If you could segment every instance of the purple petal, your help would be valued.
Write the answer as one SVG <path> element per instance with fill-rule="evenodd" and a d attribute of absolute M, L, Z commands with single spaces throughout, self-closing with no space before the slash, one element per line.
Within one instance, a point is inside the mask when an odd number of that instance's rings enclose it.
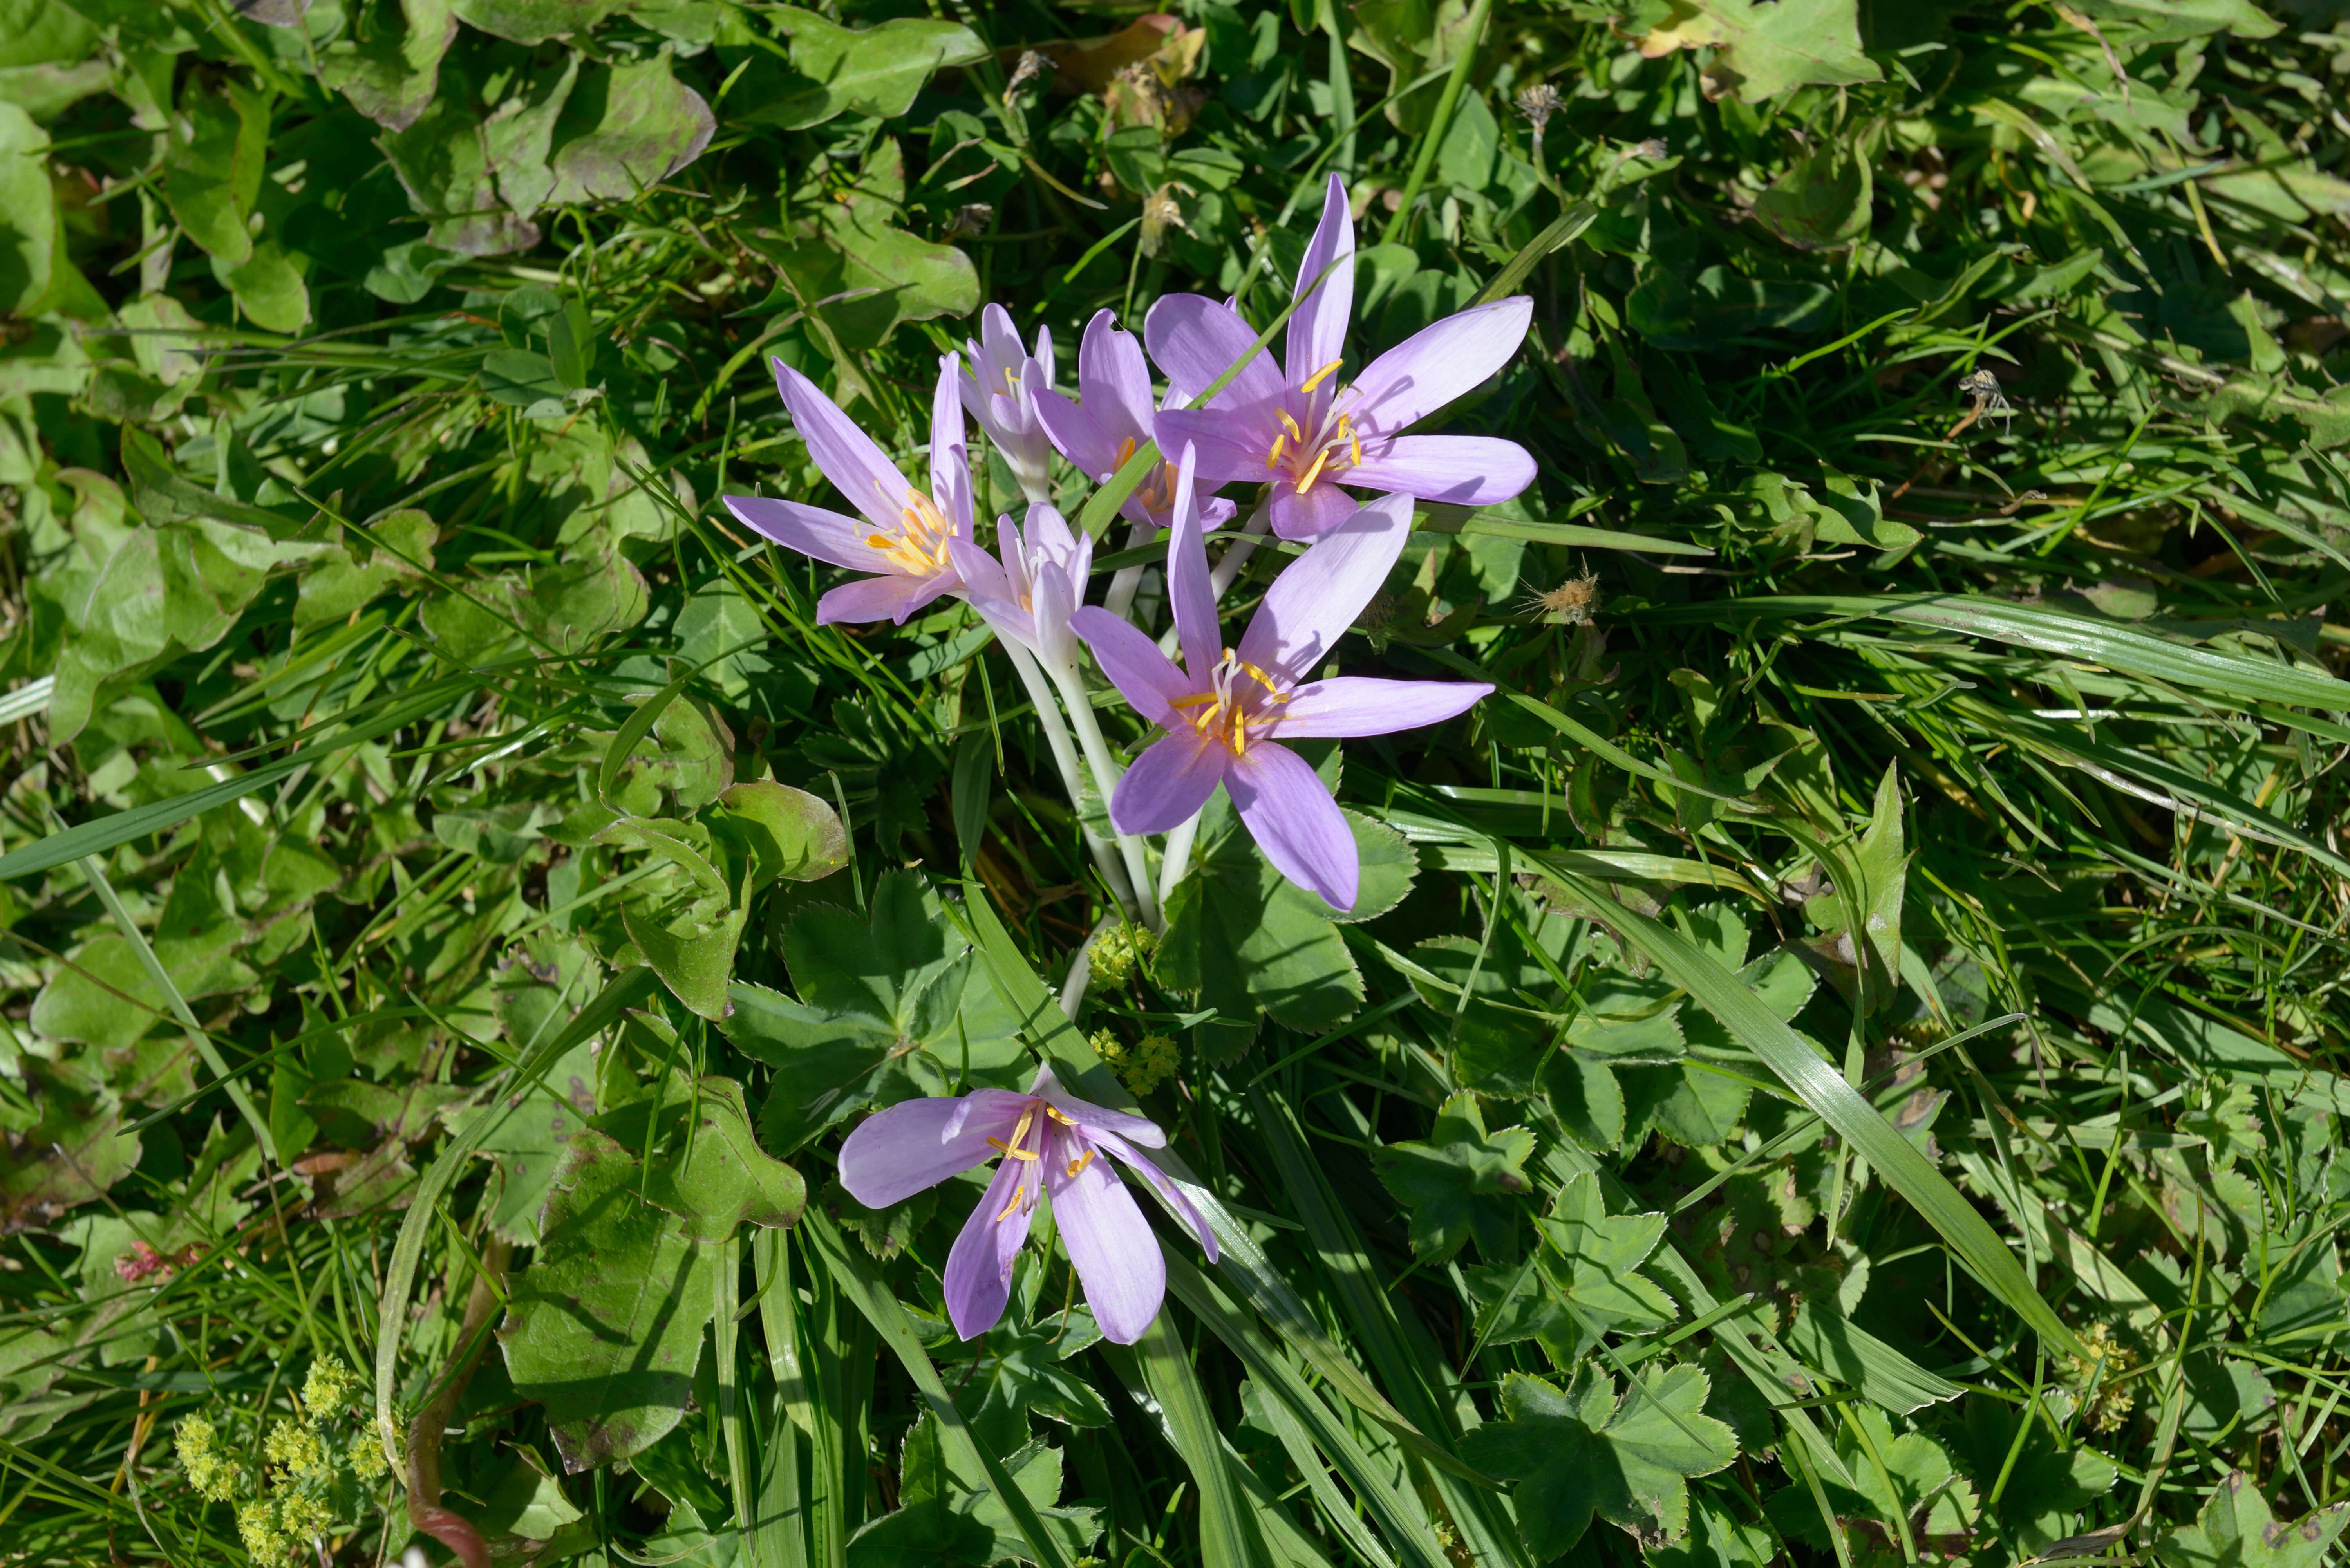
<path fill-rule="evenodd" d="M 1352 909 L 1358 892 L 1359 854 L 1346 819 L 1312 766 L 1279 743 L 1263 742 L 1234 760 L 1225 781 L 1233 805 L 1266 857 L 1284 877 L 1342 913 Z"/>
<path fill-rule="evenodd" d="M 1105 307 L 1088 322 L 1079 348 L 1078 386 L 1085 405 L 1114 438 L 1131 437 L 1139 445 L 1149 437 L 1154 410 L 1154 399 L 1149 373 L 1141 344 L 1117 321 L 1115 313 Z"/>
<path fill-rule="evenodd" d="M 1009 312 L 1000 304 L 991 303 L 982 311 L 981 343 L 985 355 L 984 367 L 989 369 L 1003 367 L 1018 367 L 1029 355 L 1020 340 L 1015 325 Z"/>
<path fill-rule="evenodd" d="M 1144 1177 L 1194 1231 L 1210 1262 L 1215 1262 L 1220 1258 L 1220 1243 L 1207 1220 L 1191 1200 L 1159 1167 L 1124 1139 L 1111 1133 L 1097 1130 L 1091 1133 L 1097 1145 Z"/>
<path fill-rule="evenodd" d="M 818 602 L 816 620 L 818 625 L 838 622 L 862 623 L 889 619 L 901 625 L 916 610 L 962 585 L 952 570 L 928 576 L 885 576 L 866 578 L 846 584 L 825 594 Z"/>
<path fill-rule="evenodd" d="M 1274 487 L 1270 520 L 1274 533 L 1282 538 L 1301 541 L 1315 540 L 1342 525 L 1354 514 L 1359 503 L 1336 484 L 1325 480 L 1300 494 L 1292 483 L 1277 480 Z M 1346 476 L 1347 482 L 1352 482 L 1351 471 Z"/>
<path fill-rule="evenodd" d="M 747 526 L 790 549 L 836 566 L 860 572 L 888 571 L 890 566 L 883 553 L 867 542 L 873 533 L 872 524 L 822 508 L 772 498 L 729 496 L 723 498 L 731 513 Z"/>
<path fill-rule="evenodd" d="M 1173 702 L 1192 693 L 1193 685 L 1157 646 L 1154 640 L 1122 618 L 1099 607 L 1088 606 L 1076 609 L 1071 618 L 1071 628 L 1088 646 L 1100 668 L 1133 709 L 1147 720 L 1164 728 L 1181 727 L 1182 722 Z"/>
<path fill-rule="evenodd" d="M 1073 567 L 1080 545 L 1063 515 L 1052 504 L 1031 504 L 1027 510 L 1024 531 L 1028 546 L 1045 558 L 1066 568 Z M 1089 537 L 1086 543 L 1089 551 Z"/>
<path fill-rule="evenodd" d="M 955 532 L 969 535 L 974 533 L 964 420 L 958 385 L 960 372 L 958 357 L 950 353 L 941 357 L 939 377 L 934 389 L 931 448 L 931 495 Z"/>
<path fill-rule="evenodd" d="M 968 1341 L 991 1329 L 1001 1318 L 1008 1299 L 1008 1284 L 1013 1263 L 1027 1235 L 1033 1213 L 1033 1201 L 1004 1212 L 1013 1203 L 1022 1176 L 1035 1174 L 1035 1162 L 1003 1158 L 981 1202 L 972 1212 L 951 1249 L 942 1280 L 950 1317 L 960 1337 Z"/>
<path fill-rule="evenodd" d="M 1295 290 L 1314 290 L 1294 312 L 1287 325 L 1285 366 L 1292 384 L 1301 385 L 1341 356 L 1351 311 L 1354 265 L 1351 261 L 1340 262 L 1315 288 L 1315 282 L 1336 258 L 1353 255 L 1355 242 L 1346 191 L 1339 175 L 1329 176 L 1323 213 L 1301 263 Z M 1315 395 L 1317 413 L 1336 389 L 1336 372 L 1318 384 Z"/>
<path fill-rule="evenodd" d="M 1129 1345 L 1143 1336 L 1159 1313 L 1165 1288 L 1165 1263 L 1155 1234 L 1108 1161 L 1097 1157 L 1078 1164 L 1085 1150 L 1078 1140 L 1059 1130 L 1047 1139 L 1048 1181 L 1058 1233 L 1084 1288 L 1086 1298 L 1105 1339 Z"/>
<path fill-rule="evenodd" d="M 962 578 L 964 595 L 973 609 L 1002 638 L 1035 650 L 1034 615 L 1021 607 L 1001 566 L 991 554 L 966 540 L 955 538 L 949 541 L 949 550 L 958 575 Z"/>
<path fill-rule="evenodd" d="M 1351 737 L 1387 734 L 1443 722 L 1465 711 L 1495 688 L 1485 683 L 1338 677 L 1299 686 L 1283 710 L 1278 733 L 1283 740 Z"/>
<path fill-rule="evenodd" d="M 1076 662 L 1076 643 L 1068 624 L 1076 607 L 1076 594 L 1081 590 L 1082 577 L 1074 580 L 1068 572 L 1048 564 L 1036 578 L 1031 596 L 1034 649 L 1054 669 L 1075 669 Z"/>
<path fill-rule="evenodd" d="M 957 1174 L 985 1163 L 995 1152 L 985 1140 L 1008 1137 L 1025 1098 L 1010 1096 L 1012 1106 L 976 1115 L 963 1097 L 915 1099 L 902 1102 L 866 1119 L 845 1139 L 837 1160 L 841 1183 L 858 1202 L 871 1209 L 885 1209 Z"/>
<path fill-rule="evenodd" d="M 1354 378 L 1346 408 L 1368 443 L 1373 434 L 1398 433 L 1475 388 L 1504 366 L 1522 345 L 1530 321 L 1532 300 L 1523 296 L 1465 310 L 1430 325 L 1382 355 Z"/>
<path fill-rule="evenodd" d="M 1411 497 L 1388 494 L 1359 507 L 1343 524 L 1324 535 L 1282 572 L 1266 593 L 1240 643 L 1238 656 L 1295 684 L 1307 680 L 1383 584 L 1409 537 Z"/>
<path fill-rule="evenodd" d="M 1117 467 L 1118 441 L 1093 412 L 1060 392 L 1040 389 L 1035 395 L 1037 416 L 1055 449 L 1096 483 L 1106 483 Z"/>
<path fill-rule="evenodd" d="M 1152 307 L 1146 320 L 1145 336 L 1150 359 L 1167 376 L 1171 397 L 1189 401 L 1222 376 L 1226 369 L 1253 348 L 1257 335 L 1229 305 L 1189 294 L 1162 296 Z M 1209 406 L 1219 409 L 1272 402 L 1284 392 L 1284 377 L 1269 352 L 1261 352 Z"/>
<path fill-rule="evenodd" d="M 777 358 L 773 362 L 782 397 L 817 467 L 858 511 L 892 532 L 900 525 L 900 510 L 910 485 L 880 448 L 809 379 Z"/>
<path fill-rule="evenodd" d="M 1342 483 L 1367 488 L 1403 493 L 1421 499 L 1466 505 L 1492 504 L 1515 497 L 1531 483 L 1536 471 L 1531 453 L 1513 441 L 1478 436 L 1430 435 L 1388 438 L 1375 444 L 1366 440 L 1364 462 L 1345 471 Z"/>
<path fill-rule="evenodd" d="M 1266 460 L 1275 436 L 1282 433 L 1275 404 L 1268 403 L 1229 408 L 1220 405 L 1205 410 L 1169 410 L 1156 414 L 1152 429 L 1162 452 L 1181 452 L 1187 446 L 1194 449 L 1196 479 L 1213 484 L 1242 481 L 1262 482 L 1272 476 Z"/>
<path fill-rule="evenodd" d="M 1063 1087 L 1049 1066 L 1039 1069 L 1031 1092 L 1086 1128 L 1089 1135 L 1106 1136 L 1153 1147 L 1163 1147 L 1167 1141 L 1163 1130 L 1147 1117 L 1111 1109 L 1077 1097 Z"/>
<path fill-rule="evenodd" d="M 1169 831 L 1197 814 L 1207 802 L 1232 760 L 1231 752 L 1220 743 L 1210 742 L 1179 721 L 1176 728 L 1142 753 L 1114 787 L 1109 809 L 1112 822 L 1120 833 L 1147 834 Z"/>
<path fill-rule="evenodd" d="M 1204 681 L 1221 658 L 1222 645 L 1211 575 L 1205 556 L 1203 534 L 1193 501 L 1195 453 L 1188 445 L 1181 452 L 1171 520 L 1172 531 L 1167 559 L 1167 579 L 1173 618 L 1179 630 L 1186 670 L 1194 682 Z"/>

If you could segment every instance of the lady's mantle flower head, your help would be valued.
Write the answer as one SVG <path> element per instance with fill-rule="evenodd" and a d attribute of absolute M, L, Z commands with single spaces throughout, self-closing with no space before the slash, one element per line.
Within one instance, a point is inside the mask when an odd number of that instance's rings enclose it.
<path fill-rule="evenodd" d="M 1069 628 L 1069 618 L 1083 600 L 1094 551 L 1091 536 L 1074 534 L 1055 508 L 1041 504 L 1029 507 L 1025 535 L 1006 515 L 998 519 L 998 553 L 993 556 L 967 538 L 950 541 L 950 554 L 971 605 L 998 634 L 1027 649 L 1051 669 L 1075 668 L 1076 642 Z"/>
<path fill-rule="evenodd" d="M 913 611 L 963 585 L 951 560 L 949 540 L 973 537 L 972 489 L 956 356 L 942 356 L 933 400 L 928 490 L 908 482 L 877 443 L 807 379 L 778 359 L 774 363 L 784 400 L 819 469 L 862 514 L 864 521 L 825 509 L 779 499 L 724 496 L 728 508 L 744 524 L 795 551 L 853 571 L 877 574 L 827 592 L 818 606 L 817 622 L 892 620 L 901 625 Z"/>
<path fill-rule="evenodd" d="M 303 1404 L 314 1421 L 341 1413 L 361 1386 L 359 1376 L 337 1355 L 326 1355 L 314 1361 L 306 1378 L 303 1392 Z"/>
<path fill-rule="evenodd" d="M 1151 440 L 1155 409 L 1149 371 L 1140 344 L 1117 322 L 1115 314 L 1105 307 L 1089 321 L 1080 344 L 1077 401 L 1055 391 L 1040 391 L 1035 405 L 1045 429 L 1062 454 L 1097 483 L 1107 483 L 1141 445 Z M 1131 523 L 1156 528 L 1171 526 L 1176 464 L 1166 461 L 1131 493 L 1120 511 Z M 1236 509 L 1230 500 L 1201 498 L 1203 526 L 1212 529 L 1229 520 Z"/>
<path fill-rule="evenodd" d="M 1000 305 L 990 303 L 983 312 L 980 339 L 965 341 L 972 369 L 959 378 L 962 403 L 1003 454 L 1027 499 L 1034 503 L 1050 501 L 1053 445 L 1039 420 L 1038 396 L 1050 391 L 1055 372 L 1050 327 L 1040 326 L 1033 356 L 1021 343 L 1012 316 Z"/>
<path fill-rule="evenodd" d="M 837 1166 L 846 1190 L 869 1209 L 885 1209 L 1001 1155 L 990 1186 L 951 1250 L 943 1277 L 950 1320 L 965 1341 L 986 1332 L 999 1321 L 1007 1303 L 1011 1272 L 1040 1195 L 1049 1191 L 1057 1228 L 1104 1337 L 1120 1345 L 1137 1342 L 1157 1315 L 1165 1288 L 1164 1262 L 1156 1238 L 1128 1189 L 1099 1155 L 1107 1154 L 1150 1182 L 1193 1228 L 1211 1262 L 1220 1255 L 1217 1241 L 1204 1218 L 1138 1147 L 1163 1147 L 1166 1136 L 1149 1120 L 1091 1104 L 1066 1094 L 1049 1068 L 1041 1071 L 1027 1095 L 987 1088 L 959 1097 L 904 1101 L 867 1119 L 844 1142 Z"/>
<path fill-rule="evenodd" d="M 236 1496 L 244 1480 L 241 1467 L 219 1449 L 217 1430 L 210 1420 L 200 1415 L 192 1415 L 180 1420 L 174 1431 L 175 1455 L 193 1490 L 209 1501 L 229 1501 Z"/>
<path fill-rule="evenodd" d="M 1088 1040 L 1095 1051 L 1138 1098 L 1147 1096 L 1176 1073 L 1180 1064 L 1180 1048 L 1170 1035 L 1149 1033 L 1129 1048 L 1108 1029 L 1098 1031 Z"/>
<path fill-rule="evenodd" d="M 1377 735 L 1425 726 L 1455 717 L 1494 689 L 1488 683 L 1312 677 L 1385 579 L 1406 543 L 1411 497 L 1396 493 L 1363 505 L 1293 562 L 1270 587 L 1236 649 L 1222 642 L 1202 535 L 1190 506 L 1180 504 L 1169 555 L 1169 589 L 1184 657 L 1180 668 L 1133 626 L 1097 607 L 1080 608 L 1071 622 L 1109 679 L 1138 711 L 1167 731 L 1119 780 L 1109 805 L 1112 822 L 1124 834 L 1168 832 L 1201 809 L 1221 782 L 1264 855 L 1282 874 L 1341 912 L 1353 908 L 1359 885 L 1359 857 L 1350 827 L 1315 770 L 1281 740 Z M 1187 493 L 1192 452 L 1182 462 Z"/>
<path fill-rule="evenodd" d="M 1498 503 L 1522 493 L 1534 476 L 1534 459 L 1521 445 L 1498 438 L 1399 433 L 1495 374 L 1518 349 L 1529 325 L 1532 302 L 1523 296 L 1463 310 L 1417 333 L 1348 379 L 1340 373 L 1353 294 L 1353 228 L 1342 181 L 1331 176 L 1323 217 L 1301 263 L 1283 361 L 1261 354 L 1204 408 L 1168 409 L 1153 423 L 1162 451 L 1197 446 L 1200 477 L 1212 483 L 1272 483 L 1272 528 L 1284 538 L 1308 539 L 1328 533 L 1353 516 L 1357 503 L 1339 487 L 1349 485 L 1471 507 Z M 1252 346 L 1256 335 L 1232 307 L 1194 294 L 1165 296 L 1151 308 L 1145 327 L 1150 358 L 1188 400 L 1211 384 Z"/>

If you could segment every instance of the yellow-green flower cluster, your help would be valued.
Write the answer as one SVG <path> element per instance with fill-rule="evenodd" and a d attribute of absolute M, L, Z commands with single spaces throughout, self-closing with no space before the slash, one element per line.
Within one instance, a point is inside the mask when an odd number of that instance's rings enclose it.
<path fill-rule="evenodd" d="M 325 1441 L 315 1423 L 302 1424 L 282 1417 L 273 1424 L 263 1445 L 266 1460 L 286 1479 L 299 1480 L 327 1476 L 331 1468 Z"/>
<path fill-rule="evenodd" d="M 1097 936 L 1088 951 L 1092 982 L 1107 989 L 1124 985 L 1132 974 L 1154 954 L 1159 939 L 1147 929 L 1124 924 Z"/>
<path fill-rule="evenodd" d="M 1106 1028 L 1094 1034 L 1089 1041 L 1096 1052 L 1136 1096 L 1145 1096 L 1172 1076 L 1180 1065 L 1180 1048 L 1171 1037 L 1151 1033 L 1130 1047 Z"/>
<path fill-rule="evenodd" d="M 282 1560 L 293 1552 L 296 1542 L 280 1527 L 277 1507 L 272 1499 L 257 1498 L 240 1502 L 236 1509 L 236 1521 L 239 1532 L 251 1556 L 257 1562 Z"/>
<path fill-rule="evenodd" d="M 338 1356 L 328 1355 L 314 1362 L 305 1381 L 302 1403 L 314 1420 L 343 1412 L 361 1386 L 360 1378 Z"/>
<path fill-rule="evenodd" d="M 381 1442 L 371 1428 L 363 1427 L 351 1439 L 346 1454 L 347 1461 L 354 1474 L 363 1485 L 370 1485 L 387 1473 L 389 1466 Z"/>
<path fill-rule="evenodd" d="M 240 1466 L 219 1450 L 217 1431 L 211 1421 L 201 1416 L 191 1416 L 180 1421 L 175 1431 L 175 1448 L 178 1459 L 193 1490 L 208 1501 L 225 1501 L 234 1499 L 243 1480 Z"/>
<path fill-rule="evenodd" d="M 2135 1408 L 2137 1391 L 2126 1376 L 2137 1366 L 2139 1358 L 2133 1350 L 2115 1340 L 2107 1324 L 2095 1323 L 2079 1336 L 2091 1354 L 2086 1357 L 2067 1356 L 2074 1383 L 2085 1396 L 2094 1381 L 2096 1389 L 2083 1417 L 2088 1428 L 2106 1436 L 2120 1429 Z M 2102 1371 L 2097 1365 L 2098 1357 L 2103 1359 Z"/>

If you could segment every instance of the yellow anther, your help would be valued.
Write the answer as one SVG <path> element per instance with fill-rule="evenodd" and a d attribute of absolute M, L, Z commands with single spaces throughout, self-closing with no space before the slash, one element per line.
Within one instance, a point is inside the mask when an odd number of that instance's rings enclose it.
<path fill-rule="evenodd" d="M 1329 377 L 1340 368 L 1342 360 L 1334 359 L 1319 369 L 1301 385 L 1301 390 L 1310 395 L 1320 383 Z"/>
<path fill-rule="evenodd" d="M 1024 1190 L 1015 1188 L 1014 1195 L 1004 1210 L 995 1217 L 995 1222 L 1000 1223 L 1021 1209 L 1024 1199 Z"/>
<path fill-rule="evenodd" d="M 1095 1159 L 1097 1150 L 1087 1149 L 1080 1158 L 1069 1162 L 1066 1168 L 1066 1176 L 1072 1179 L 1077 1177 Z"/>
<path fill-rule="evenodd" d="M 1132 436 L 1121 438 L 1113 463 L 1113 470 L 1122 468 L 1131 458 L 1137 449 L 1137 442 Z"/>
<path fill-rule="evenodd" d="M 1066 1126 L 1074 1127 L 1077 1125 L 1071 1117 L 1047 1103 L 1042 1107 L 1050 1118 Z"/>
<path fill-rule="evenodd" d="M 1265 465 L 1268 470 L 1272 469 L 1279 463 L 1285 449 L 1289 439 L 1286 434 L 1277 434 L 1265 460 Z"/>
<path fill-rule="evenodd" d="M 1008 1145 L 1001 1139 L 990 1137 L 985 1141 L 1011 1158 L 1024 1161 L 1036 1161 L 1040 1157 L 1036 1152 Z"/>
<path fill-rule="evenodd" d="M 1362 451 L 1359 436 L 1350 432 L 1348 437 L 1350 454 L 1350 466 L 1359 466 L 1362 462 Z"/>
<path fill-rule="evenodd" d="M 1302 431 L 1293 417 L 1284 410 L 1279 411 L 1278 417 L 1287 432 L 1289 439 L 1302 446 L 1305 440 Z"/>
<path fill-rule="evenodd" d="M 1328 450 L 1325 449 L 1317 454 L 1311 467 L 1295 482 L 1295 493 L 1302 495 L 1308 490 L 1319 475 L 1330 454 Z"/>

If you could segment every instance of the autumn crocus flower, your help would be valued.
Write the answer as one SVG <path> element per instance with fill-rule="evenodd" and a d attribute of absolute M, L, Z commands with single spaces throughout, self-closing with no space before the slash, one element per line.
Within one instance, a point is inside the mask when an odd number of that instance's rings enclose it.
<path fill-rule="evenodd" d="M 1532 456 L 1514 441 L 1487 437 L 1400 433 L 1492 377 L 1516 352 L 1529 326 L 1532 301 L 1520 296 L 1463 310 L 1415 334 L 1349 378 L 1343 371 L 1345 334 L 1352 306 L 1354 234 L 1342 182 L 1330 179 L 1324 214 L 1300 266 L 1283 361 L 1261 354 L 1205 407 L 1161 410 L 1153 427 L 1162 451 L 1195 444 L 1202 481 L 1272 483 L 1271 525 L 1282 537 L 1310 540 L 1346 523 L 1358 504 L 1340 487 L 1350 486 L 1470 506 L 1495 504 L 1522 493 L 1535 474 Z M 1159 299 L 1145 321 L 1149 355 L 1176 389 L 1196 397 L 1251 348 L 1256 336 L 1232 307 L 1195 294 Z"/>
<path fill-rule="evenodd" d="M 950 554 L 972 606 L 998 635 L 1029 651 L 1053 670 L 1075 666 L 1076 642 L 1069 629 L 1069 618 L 1083 599 L 1094 554 L 1091 536 L 1075 535 L 1058 511 L 1046 504 L 1029 507 L 1025 535 L 1007 515 L 997 519 L 998 552 L 993 556 L 970 540 L 958 538 L 950 542 Z"/>
<path fill-rule="evenodd" d="M 1151 1183 L 1195 1231 L 1210 1261 L 1219 1257 L 1218 1243 L 1203 1216 L 1138 1147 L 1163 1147 L 1166 1137 L 1153 1122 L 1076 1099 L 1063 1090 L 1049 1068 L 1041 1071 L 1027 1095 L 985 1088 L 962 1096 L 904 1101 L 865 1120 L 844 1142 L 837 1165 L 846 1190 L 868 1208 L 883 1209 L 1000 1156 L 995 1174 L 950 1251 L 944 1275 L 946 1303 L 954 1328 L 967 1341 L 996 1324 L 1007 1303 L 1010 1275 L 1041 1193 L 1050 1193 L 1054 1220 L 1104 1337 L 1117 1344 L 1135 1344 L 1157 1316 L 1165 1288 L 1164 1262 L 1154 1234 L 1126 1187 L 1100 1156 L 1107 1154 Z"/>
<path fill-rule="evenodd" d="M 1282 741 L 1377 735 L 1437 723 L 1456 716 L 1494 689 L 1489 684 L 1313 676 L 1383 582 L 1406 542 L 1412 505 L 1409 495 L 1395 494 L 1376 499 L 1326 533 L 1272 583 L 1237 648 L 1222 644 L 1202 534 L 1180 495 L 1169 555 L 1169 588 L 1184 660 L 1179 667 L 1146 634 L 1100 608 L 1082 607 L 1071 622 L 1109 679 L 1135 709 L 1167 732 L 1128 769 L 1111 796 L 1111 821 L 1123 834 L 1167 833 L 1193 818 L 1221 782 L 1257 844 L 1282 874 L 1341 912 L 1354 907 L 1359 878 L 1358 849 L 1343 815 L 1312 766 Z"/>
<path fill-rule="evenodd" d="M 1002 453 L 1026 498 L 1033 503 L 1050 500 L 1052 443 L 1039 420 L 1039 394 L 1048 393 L 1054 379 L 1054 352 L 1049 327 L 1039 327 L 1034 355 L 1022 345 L 1013 317 L 1001 305 L 990 304 L 983 312 L 980 339 L 965 341 L 972 369 L 959 379 L 962 404 Z"/>
<path fill-rule="evenodd" d="M 948 548 L 951 538 L 972 536 L 972 489 L 955 355 L 942 356 L 933 399 L 928 490 L 909 482 L 868 436 L 806 378 L 777 359 L 774 364 L 783 398 L 818 468 L 862 515 L 862 520 L 813 505 L 773 498 L 725 496 L 725 504 L 742 523 L 786 547 L 847 569 L 877 575 L 831 590 L 818 603 L 817 622 L 893 620 L 901 625 L 914 610 L 962 586 Z"/>
<path fill-rule="evenodd" d="M 1088 322 L 1079 348 L 1077 401 L 1054 390 L 1039 391 L 1035 406 L 1045 430 L 1062 454 L 1097 483 L 1107 483 L 1140 446 L 1152 440 L 1155 405 L 1150 374 L 1140 344 L 1117 322 L 1116 314 L 1105 307 Z M 1144 479 L 1121 507 L 1121 514 L 1142 530 L 1171 526 L 1177 464 L 1170 458 Z M 1202 525 L 1211 529 L 1229 520 L 1236 507 L 1228 500 L 1201 498 Z M 1156 536 L 1155 532 L 1137 538 L 1138 545 Z"/>

